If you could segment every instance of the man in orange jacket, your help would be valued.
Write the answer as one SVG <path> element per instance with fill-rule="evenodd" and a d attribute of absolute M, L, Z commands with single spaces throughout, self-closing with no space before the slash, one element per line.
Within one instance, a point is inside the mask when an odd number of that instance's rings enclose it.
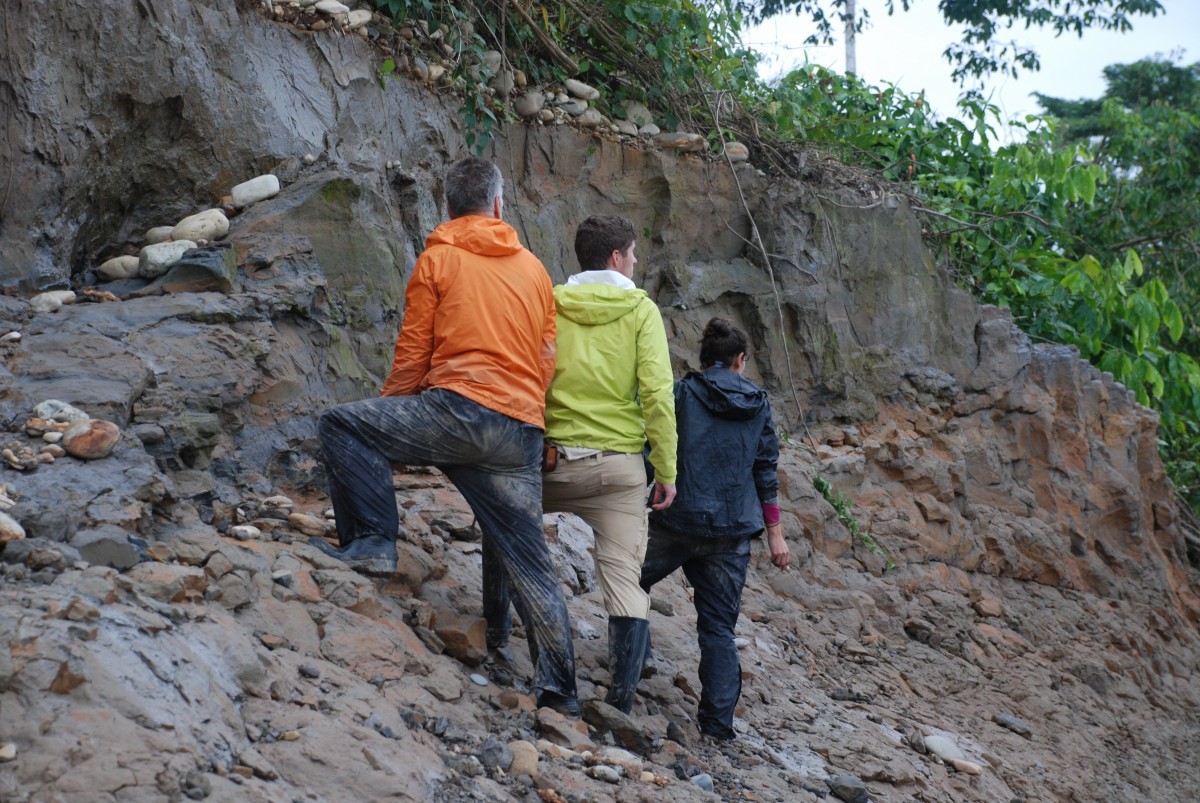
<path fill-rule="evenodd" d="M 341 547 L 336 549 L 317 537 L 311 544 L 366 574 L 388 574 L 396 570 L 398 518 L 390 464 L 440 466 L 465 497 L 512 582 L 526 620 L 535 667 L 534 685 L 541 704 L 578 717 L 573 651 L 565 600 L 542 533 L 540 463 L 544 429 L 545 392 L 555 373 L 555 306 L 550 279 L 540 261 L 521 245 L 514 229 L 502 221 L 502 176 L 491 162 L 467 157 L 449 168 L 445 189 L 450 218 L 430 235 L 407 287 L 404 321 L 396 343 L 393 365 L 380 397 L 341 405 L 323 414 L 318 423 Z"/>

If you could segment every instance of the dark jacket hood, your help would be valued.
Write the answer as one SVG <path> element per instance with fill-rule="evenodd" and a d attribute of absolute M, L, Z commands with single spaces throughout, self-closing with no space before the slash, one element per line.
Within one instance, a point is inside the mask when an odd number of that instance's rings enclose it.
<path fill-rule="evenodd" d="M 702 372 L 690 372 L 682 381 L 683 389 L 699 402 L 714 416 L 729 420 L 748 420 L 756 417 L 768 403 L 767 393 L 720 362 Z"/>

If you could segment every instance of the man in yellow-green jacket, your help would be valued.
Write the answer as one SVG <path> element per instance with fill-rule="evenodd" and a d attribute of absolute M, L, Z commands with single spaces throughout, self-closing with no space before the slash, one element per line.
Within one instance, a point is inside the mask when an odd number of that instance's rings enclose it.
<path fill-rule="evenodd" d="M 675 497 L 677 439 L 672 374 L 662 317 L 655 303 L 633 283 L 635 232 L 630 221 L 618 216 L 592 216 L 577 227 L 575 251 L 583 271 L 554 289 L 557 316 L 557 358 L 555 376 L 547 394 L 546 439 L 557 453 L 554 468 L 543 474 L 543 504 L 546 512 L 563 511 L 579 515 L 594 531 L 596 571 L 608 614 L 611 685 L 605 701 L 628 714 L 632 709 L 648 637 L 649 596 L 638 584 L 647 544 L 647 478 L 642 452 L 647 439 L 656 482 L 651 506 L 658 511 L 669 506 Z M 484 612 L 488 622 L 489 648 L 504 647 L 510 626 L 506 577 L 489 567 L 485 549 Z"/>

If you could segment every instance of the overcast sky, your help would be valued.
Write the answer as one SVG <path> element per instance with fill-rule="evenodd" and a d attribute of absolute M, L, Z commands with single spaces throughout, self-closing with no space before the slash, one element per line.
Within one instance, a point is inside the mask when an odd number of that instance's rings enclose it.
<path fill-rule="evenodd" d="M 1071 34 L 1055 38 L 1052 32 L 1018 27 L 1000 33 L 1002 40 L 1033 45 L 1041 60 L 1042 70 L 1017 77 L 999 76 L 987 79 L 984 88 L 1007 119 L 1041 111 L 1030 92 L 1073 99 L 1099 97 L 1106 88 L 1101 69 L 1112 63 L 1129 63 L 1149 56 L 1183 50 L 1185 65 L 1200 61 L 1200 0 L 1160 0 L 1167 13 L 1153 17 L 1134 17 L 1133 30 L 1124 34 L 1094 30 L 1086 31 L 1082 38 Z M 892 83 L 911 94 L 924 89 L 932 108 L 941 116 L 954 116 L 959 87 L 950 80 L 951 66 L 941 55 L 947 45 L 960 40 L 960 30 L 946 25 L 934 0 L 913 0 L 911 11 L 899 11 L 888 17 L 882 0 L 858 0 L 858 7 L 872 12 L 868 29 L 857 37 L 858 75 L 871 84 Z M 809 61 L 841 72 L 844 68 L 844 46 L 840 40 L 835 46 L 802 48 L 799 44 L 812 32 L 812 24 L 794 15 L 770 20 L 748 31 L 745 42 L 768 55 L 761 72 L 765 78 L 775 77 Z"/>

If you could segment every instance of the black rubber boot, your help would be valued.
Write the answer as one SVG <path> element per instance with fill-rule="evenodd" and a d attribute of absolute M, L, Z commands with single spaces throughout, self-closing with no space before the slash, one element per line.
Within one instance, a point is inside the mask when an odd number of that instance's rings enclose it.
<path fill-rule="evenodd" d="M 348 546 L 339 548 L 331 546 L 326 540 L 320 537 L 310 538 L 309 543 L 324 554 L 344 562 L 351 568 L 363 574 L 384 576 L 393 574 L 397 567 L 397 552 L 394 540 L 379 536 L 370 536 L 352 541 Z"/>
<path fill-rule="evenodd" d="M 611 684 L 605 702 L 626 714 L 632 711 L 649 639 L 648 620 L 628 617 L 609 617 L 609 645 Z"/>
<path fill-rule="evenodd" d="M 549 707 L 568 718 L 581 719 L 581 709 L 577 697 L 573 695 L 566 695 L 546 689 L 537 696 L 537 707 Z"/>

